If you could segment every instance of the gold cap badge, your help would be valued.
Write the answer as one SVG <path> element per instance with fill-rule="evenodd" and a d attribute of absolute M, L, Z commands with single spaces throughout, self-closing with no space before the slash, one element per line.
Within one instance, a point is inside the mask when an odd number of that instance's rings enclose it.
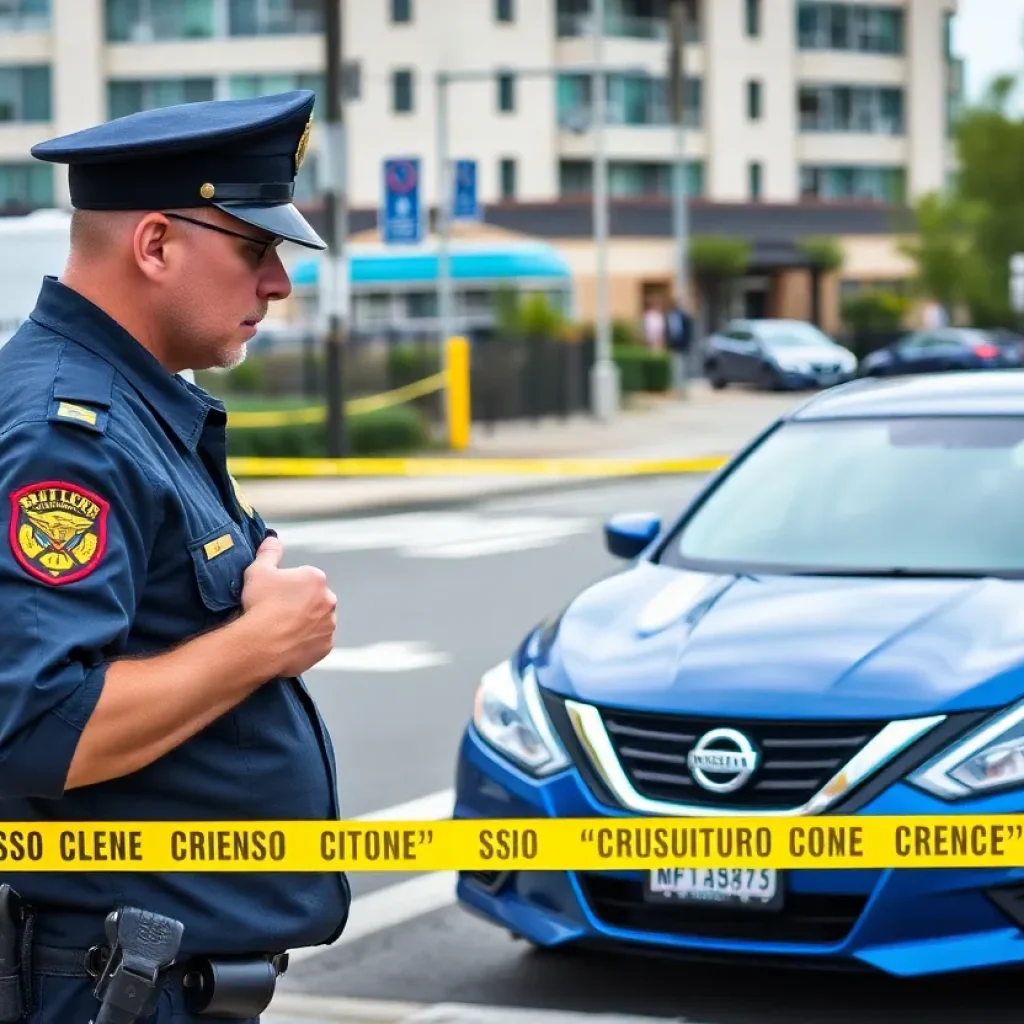
<path fill-rule="evenodd" d="M 299 141 L 295 155 L 295 159 L 296 171 L 300 168 L 305 158 L 310 137 L 313 118 L 311 116 L 308 120 Z"/>
<path fill-rule="evenodd" d="M 210 183 L 204 183 L 200 189 L 200 193 L 203 198 L 208 200 L 213 198 L 215 194 L 215 186 Z"/>

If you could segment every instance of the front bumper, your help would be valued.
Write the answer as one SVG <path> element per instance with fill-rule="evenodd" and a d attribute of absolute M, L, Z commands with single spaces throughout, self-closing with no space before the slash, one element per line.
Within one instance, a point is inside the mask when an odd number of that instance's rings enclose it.
<path fill-rule="evenodd" d="M 785 899 L 781 911 L 745 910 L 711 906 L 650 906 L 641 901 L 642 872 L 555 872 L 461 873 L 456 896 L 465 908 L 540 946 L 574 943 L 628 947 L 631 951 L 718 958 L 787 959 L 820 966 L 861 966 L 905 977 L 1024 962 L 1024 869 L 929 869 L 861 870 L 823 869 L 781 872 Z M 470 725 L 463 736 L 457 768 L 455 818 L 579 817 L 622 816 L 620 812 L 596 800 L 575 768 L 540 782 L 521 773 L 493 751 Z M 901 782 L 893 783 L 855 813 L 907 816 L 957 811 Z M 971 801 L 971 814 L 1014 811 L 1003 799 Z"/>

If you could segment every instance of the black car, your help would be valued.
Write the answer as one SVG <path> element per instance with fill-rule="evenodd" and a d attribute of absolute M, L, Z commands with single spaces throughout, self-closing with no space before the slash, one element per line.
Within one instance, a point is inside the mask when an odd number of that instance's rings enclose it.
<path fill-rule="evenodd" d="M 828 387 L 851 379 L 858 363 L 854 354 L 813 325 L 804 321 L 779 319 L 746 319 L 731 321 L 709 338 L 704 348 L 704 374 L 713 388 L 720 389 L 732 383 L 750 384 L 767 389 Z"/>

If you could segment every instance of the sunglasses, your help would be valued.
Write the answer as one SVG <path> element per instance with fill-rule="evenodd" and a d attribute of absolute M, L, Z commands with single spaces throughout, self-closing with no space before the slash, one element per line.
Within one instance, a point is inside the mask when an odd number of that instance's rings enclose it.
<path fill-rule="evenodd" d="M 262 264 L 271 250 L 280 243 L 281 239 L 277 238 L 266 239 L 253 237 L 218 225 L 176 213 L 166 213 L 162 214 L 171 219 L 185 222 L 229 236 L 244 240 L 259 247 L 258 263 Z"/>

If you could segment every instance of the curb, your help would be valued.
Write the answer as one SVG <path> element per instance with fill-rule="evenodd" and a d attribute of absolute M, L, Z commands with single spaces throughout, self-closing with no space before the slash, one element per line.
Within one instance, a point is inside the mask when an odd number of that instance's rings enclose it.
<path fill-rule="evenodd" d="M 545 1010 L 529 1007 L 505 1007 L 458 1003 L 418 1004 L 395 1001 L 279 994 L 261 1019 L 264 1024 L 654 1024 L 665 1019 L 642 1016 Z"/>
<path fill-rule="evenodd" d="M 581 491 L 609 485 L 619 481 L 635 481 L 641 478 L 662 479 L 668 477 L 699 476 L 704 474 L 654 474 L 646 473 L 636 476 L 550 479 L 486 491 L 456 495 L 448 495 L 369 498 L 356 503 L 326 507 L 304 512 L 293 510 L 275 512 L 264 503 L 258 507 L 259 514 L 269 523 L 289 523 L 312 522 L 323 520 L 358 518 L 368 514 L 383 515 L 467 508 L 497 499 L 523 497 L 555 491 Z"/>

